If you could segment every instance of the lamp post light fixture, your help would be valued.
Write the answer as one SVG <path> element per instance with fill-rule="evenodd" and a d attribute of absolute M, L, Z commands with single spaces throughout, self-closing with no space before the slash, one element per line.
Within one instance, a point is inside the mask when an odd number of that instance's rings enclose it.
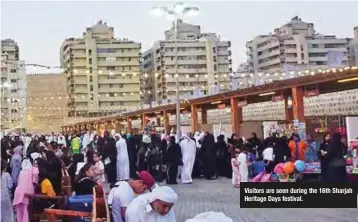
<path fill-rule="evenodd" d="M 176 124 L 177 128 L 176 130 L 177 138 L 177 142 L 179 142 L 181 135 L 180 112 L 180 94 L 179 85 L 178 62 L 178 47 L 177 43 L 178 39 L 178 20 L 182 18 L 189 17 L 193 17 L 199 14 L 199 7 L 191 7 L 181 2 L 174 4 L 172 8 L 162 7 L 154 7 L 150 10 L 150 14 L 155 17 L 161 17 L 166 16 L 166 18 L 173 22 L 174 30 L 174 36 L 175 58 L 175 67 L 176 89 Z"/>

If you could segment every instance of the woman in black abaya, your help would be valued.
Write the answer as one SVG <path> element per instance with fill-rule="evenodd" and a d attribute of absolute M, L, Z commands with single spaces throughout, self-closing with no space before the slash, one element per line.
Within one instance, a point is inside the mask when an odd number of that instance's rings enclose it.
<path fill-rule="evenodd" d="M 217 171 L 216 164 L 216 157 L 217 153 L 215 143 L 214 137 L 213 135 L 206 132 L 202 140 L 202 145 L 200 150 L 200 154 L 202 161 L 202 165 L 204 177 L 208 180 L 213 179 Z"/>

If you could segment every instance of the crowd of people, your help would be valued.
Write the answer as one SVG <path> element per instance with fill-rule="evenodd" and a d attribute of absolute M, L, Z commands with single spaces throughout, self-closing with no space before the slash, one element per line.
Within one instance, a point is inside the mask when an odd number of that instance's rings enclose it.
<path fill-rule="evenodd" d="M 343 157 L 347 151 L 345 137 L 337 133 L 332 136 L 328 133 L 324 135 L 323 141 L 320 146 L 309 134 L 304 142 L 297 134 L 292 134 L 291 138 L 279 137 L 274 133 L 264 140 L 259 139 L 255 133 L 248 139 L 241 138 L 234 133 L 229 139 L 224 135 L 220 135 L 216 138 L 210 132 L 200 132 L 184 134 L 178 142 L 175 136 L 155 133 L 131 134 L 117 134 L 111 135 L 107 130 L 101 135 L 87 131 L 70 135 L 53 133 L 41 136 L 27 134 L 23 135 L 12 134 L 4 136 L 1 141 L 2 199 L 2 221 L 12 222 L 15 207 L 17 222 L 27 222 L 29 217 L 27 207 L 31 204 L 27 195 L 37 193 L 48 196 L 61 195 L 61 185 L 62 169 L 67 169 L 71 179 L 74 195 L 91 195 L 94 187 L 109 183 L 111 188 L 108 200 L 109 204 L 112 208 L 113 221 L 159 221 L 154 218 L 165 217 L 170 221 L 175 221 L 172 207 L 178 198 L 174 190 L 168 186 L 158 186 L 157 182 L 165 182 L 169 185 L 175 185 L 180 181 L 184 184 L 193 183 L 193 178 L 203 177 L 209 181 L 221 177 L 232 178 L 232 182 L 235 187 L 240 187 L 240 182 L 247 182 L 263 171 L 272 171 L 276 164 L 288 161 L 303 160 L 307 162 L 320 161 L 323 181 L 344 181 L 346 177 L 345 163 Z M 50 201 L 39 201 L 34 209 L 40 211 L 46 208 L 53 207 L 54 203 Z"/>

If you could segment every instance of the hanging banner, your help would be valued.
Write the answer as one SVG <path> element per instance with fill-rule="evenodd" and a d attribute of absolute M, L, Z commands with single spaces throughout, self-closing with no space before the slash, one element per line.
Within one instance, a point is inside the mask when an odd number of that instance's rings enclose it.
<path fill-rule="evenodd" d="M 226 107 L 226 105 L 224 104 L 219 104 L 218 107 L 218 109 L 225 109 Z"/>
<path fill-rule="evenodd" d="M 282 95 L 276 95 L 278 96 L 273 96 L 272 98 L 272 102 L 276 102 L 283 101 L 284 100 L 284 96 Z"/>
<path fill-rule="evenodd" d="M 237 105 L 239 108 L 242 107 L 247 106 L 248 102 L 247 104 L 247 100 L 242 100 L 244 101 L 238 101 Z"/>
<path fill-rule="evenodd" d="M 319 90 L 317 89 L 313 90 L 309 90 L 304 92 L 304 96 L 307 97 L 312 97 L 320 95 L 319 94 Z"/>

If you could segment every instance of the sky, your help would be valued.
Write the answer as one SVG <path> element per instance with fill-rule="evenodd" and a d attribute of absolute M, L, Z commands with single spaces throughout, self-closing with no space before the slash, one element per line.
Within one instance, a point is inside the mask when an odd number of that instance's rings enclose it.
<path fill-rule="evenodd" d="M 1 0 L 1 39 L 11 38 L 18 42 L 20 50 L 20 59 L 30 63 L 34 63 L 49 66 L 59 66 L 59 57 L 61 44 L 65 38 L 74 37 L 81 37 L 86 28 L 96 24 L 97 20 L 102 20 L 114 28 L 115 36 L 121 38 L 128 38 L 142 43 L 142 50 L 144 51 L 152 46 L 154 42 L 164 38 L 164 31 L 170 28 L 171 22 L 163 18 L 153 18 L 148 12 L 154 6 L 165 6 L 170 7 L 176 2 L 172 1 L 29 1 Z M 291 18 L 297 15 L 304 21 L 315 23 L 316 31 L 323 34 L 333 34 L 339 37 L 353 37 L 353 27 L 358 26 L 358 1 L 344 2 L 340 1 L 208 1 L 184 1 L 190 6 L 196 6 L 200 8 L 200 14 L 194 18 L 190 18 L 189 22 L 201 26 L 203 32 L 215 32 L 223 38 L 232 41 L 232 57 L 234 70 L 241 63 L 246 61 L 245 43 L 257 35 L 270 33 L 276 28 L 290 21 Z"/>

